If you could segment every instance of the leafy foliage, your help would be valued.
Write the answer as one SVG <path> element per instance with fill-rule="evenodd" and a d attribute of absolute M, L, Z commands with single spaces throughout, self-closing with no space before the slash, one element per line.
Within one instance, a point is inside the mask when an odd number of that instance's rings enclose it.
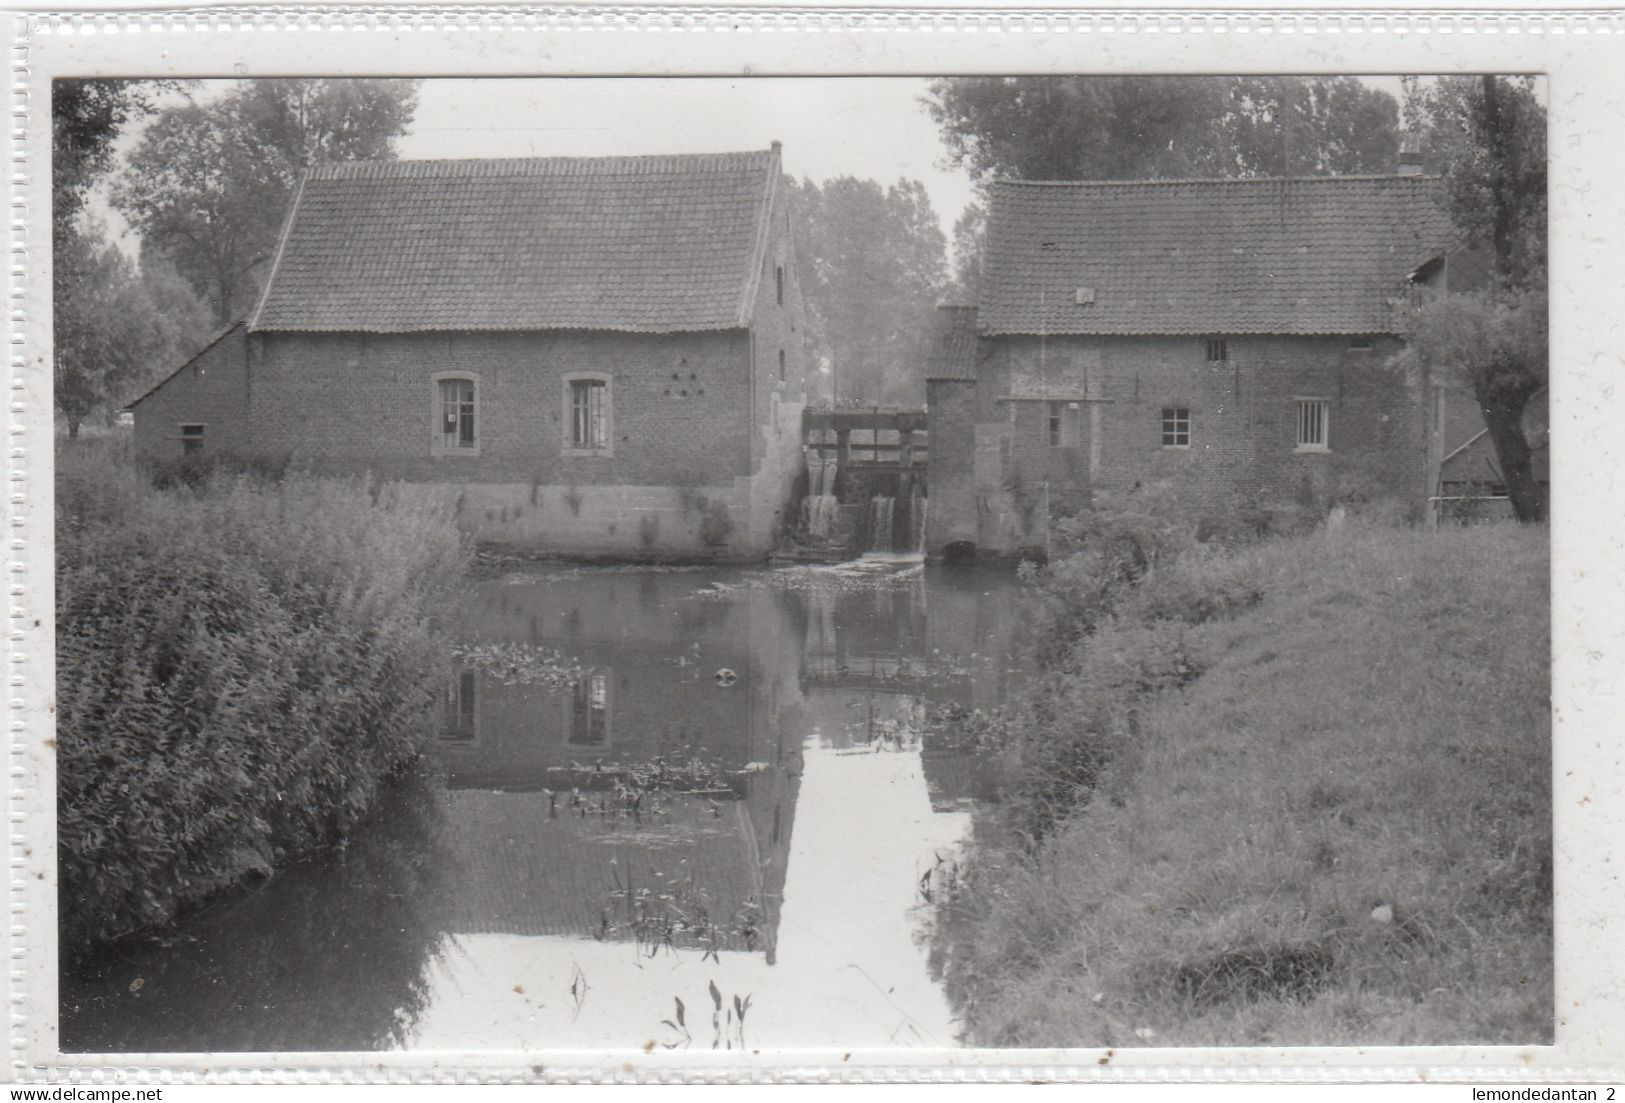
<path fill-rule="evenodd" d="M 130 122 L 151 110 L 156 96 L 177 86 L 177 82 L 100 79 L 64 79 L 53 82 L 52 245 L 55 403 L 73 436 L 89 415 L 129 399 L 156 366 L 173 361 L 196 346 L 208 328 L 200 309 L 163 264 L 133 266 L 106 238 L 103 228 L 85 217 L 85 201 L 112 166 L 114 141 Z"/>
<path fill-rule="evenodd" d="M 1495 251 L 1497 271 L 1510 284 L 1525 287 L 1544 286 L 1546 259 L 1547 187 L 1546 111 L 1536 97 L 1533 79 L 1485 76 L 1445 76 L 1427 83 L 1407 78 L 1405 112 L 1408 127 L 1417 132 L 1428 155 L 1446 182 L 1453 221 L 1470 236 L 1489 241 Z"/>
<path fill-rule="evenodd" d="M 273 484 L 219 473 L 198 489 L 155 490 L 118 455 L 69 445 L 58 463 L 57 595 L 59 880 L 65 945 L 79 945 L 170 922 L 180 911 L 269 868 L 284 855 L 296 855 L 339 838 L 369 810 L 381 780 L 416 755 L 446 660 L 430 619 L 461 577 L 466 554 L 449 509 L 419 504 L 359 481 L 292 478 Z"/>
<path fill-rule="evenodd" d="M 1530 79 L 1488 76 L 1446 77 L 1426 86 L 1413 81 L 1407 87 L 1407 118 L 1424 134 L 1447 184 L 1452 218 L 1467 236 L 1488 246 L 1494 263 L 1492 285 L 1478 294 L 1450 294 L 1413 311 L 1403 362 L 1443 383 L 1468 390 L 1480 407 L 1516 517 L 1528 523 L 1546 519 L 1547 491 L 1535 480 L 1531 453 L 1541 442 L 1531 440 L 1526 424 L 1530 403 L 1545 391 L 1548 372 L 1546 289 L 1546 118 Z"/>
<path fill-rule="evenodd" d="M 415 80 L 358 80 L 292 79 L 246 81 L 215 101 L 187 103 L 165 109 L 146 130 L 113 191 L 112 201 L 151 246 L 170 259 L 199 295 L 209 302 L 219 325 L 233 321 L 249 307 L 263 282 L 296 188 L 306 168 L 323 161 L 393 159 L 393 143 L 411 121 L 418 97 Z"/>
<path fill-rule="evenodd" d="M 934 82 L 923 104 L 940 128 L 954 163 L 964 165 L 978 182 L 998 177 L 1038 180 L 1084 180 L 1337 174 L 1392 171 L 1397 153 L 1399 109 L 1394 98 L 1351 77 L 1034 77 L 948 77 Z"/>
<path fill-rule="evenodd" d="M 82 422 L 99 410 L 108 411 L 129 401 L 204 342 L 209 323 L 202 305 L 159 257 L 138 269 L 118 247 L 105 241 L 98 225 L 91 223 L 70 228 L 62 234 L 54 260 L 57 287 L 54 308 L 55 341 L 53 351 L 56 407 L 65 418 L 70 436 L 76 436 Z"/>
<path fill-rule="evenodd" d="M 796 247 L 815 358 L 829 366 L 837 402 L 865 404 L 888 402 L 918 406 L 924 402 L 923 378 L 919 375 L 926 333 L 935 304 L 946 285 L 946 243 L 924 187 L 919 181 L 901 180 L 885 190 L 875 182 L 842 176 L 819 185 L 807 179 L 795 187 Z"/>

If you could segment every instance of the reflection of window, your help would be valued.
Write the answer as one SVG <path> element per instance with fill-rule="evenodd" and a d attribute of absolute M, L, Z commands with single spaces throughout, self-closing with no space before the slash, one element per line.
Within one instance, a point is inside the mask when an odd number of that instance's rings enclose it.
<path fill-rule="evenodd" d="M 1299 451 L 1329 451 L 1329 401 L 1322 399 L 1299 399 L 1297 403 L 1297 429 L 1296 446 Z"/>
<path fill-rule="evenodd" d="M 459 671 L 448 681 L 443 698 L 440 738 L 443 742 L 460 743 L 473 741 L 477 734 L 477 680 L 475 671 Z"/>
<path fill-rule="evenodd" d="M 574 746 L 598 747 L 606 745 L 609 739 L 609 672 L 595 671 L 588 674 L 572 687 L 568 744 Z"/>
<path fill-rule="evenodd" d="M 1163 407 L 1161 413 L 1161 443 L 1163 447 L 1185 448 L 1190 446 L 1190 412 L 1188 407 Z"/>
<path fill-rule="evenodd" d="M 477 410 L 477 389 L 473 377 L 440 377 L 436 381 L 436 396 L 434 452 L 441 455 L 478 455 Z"/>
<path fill-rule="evenodd" d="M 184 424 L 180 426 L 183 454 L 189 454 L 201 451 L 204 441 L 205 426 L 201 424 Z"/>

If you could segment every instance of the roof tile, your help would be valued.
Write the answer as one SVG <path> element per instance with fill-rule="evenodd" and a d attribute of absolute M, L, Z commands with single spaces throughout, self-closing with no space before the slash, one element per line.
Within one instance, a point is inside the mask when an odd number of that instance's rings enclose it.
<path fill-rule="evenodd" d="M 1397 176 L 1090 183 L 996 182 L 992 194 L 980 308 L 982 332 L 996 334 L 1382 333 L 1395 331 L 1394 302 L 1404 294 L 1407 273 L 1451 246 L 1459 236 L 1444 209 L 1442 184 L 1434 177 Z M 1080 288 L 1093 291 L 1092 303 L 1078 303 Z"/>
<path fill-rule="evenodd" d="M 376 162 L 315 166 L 303 184 L 271 277 L 251 328 L 258 330 L 385 332 L 448 330 L 606 329 L 661 332 L 734 328 L 748 324 L 751 294 L 767 214 L 780 171 L 777 151 L 640 157 Z"/>
<path fill-rule="evenodd" d="M 953 305 L 940 305 L 933 320 L 926 362 L 926 380 L 975 381 L 975 366 L 977 308 L 973 306 Z"/>

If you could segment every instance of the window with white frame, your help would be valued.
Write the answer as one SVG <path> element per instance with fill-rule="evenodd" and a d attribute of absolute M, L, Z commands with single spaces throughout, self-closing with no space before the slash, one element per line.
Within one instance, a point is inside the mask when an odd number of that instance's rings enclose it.
<path fill-rule="evenodd" d="M 1300 451 L 1329 451 L 1329 400 L 1318 398 L 1301 398 L 1296 401 L 1297 414 L 1296 449 Z"/>
<path fill-rule="evenodd" d="M 1046 408 L 1046 440 L 1049 447 L 1078 447 L 1080 432 L 1078 403 L 1065 401 L 1049 401 Z"/>
<path fill-rule="evenodd" d="M 440 455 L 477 455 L 479 446 L 478 425 L 478 390 L 475 377 L 459 375 L 435 377 L 435 426 L 433 438 L 433 451 Z"/>
<path fill-rule="evenodd" d="M 1191 421 L 1189 408 L 1184 406 L 1162 407 L 1161 414 L 1161 445 L 1166 448 L 1188 448 L 1190 444 L 1190 433 Z"/>
<path fill-rule="evenodd" d="M 580 455 L 612 455 L 613 423 L 610 376 L 599 373 L 569 375 L 565 379 L 565 420 L 564 449 L 566 453 Z"/>

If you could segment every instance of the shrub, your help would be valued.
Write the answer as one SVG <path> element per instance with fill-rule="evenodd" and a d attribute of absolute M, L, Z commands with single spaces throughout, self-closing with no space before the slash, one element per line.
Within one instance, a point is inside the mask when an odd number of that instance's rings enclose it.
<path fill-rule="evenodd" d="M 355 480 L 297 477 L 274 483 L 218 473 L 193 487 L 154 488 L 109 455 L 70 449 L 59 464 L 57 585 L 59 890 L 65 946 L 76 946 L 167 923 L 187 907 L 251 877 L 265 877 L 274 863 L 339 838 L 367 812 L 382 780 L 416 755 L 445 658 L 431 619 L 461 576 L 468 558 L 448 507 L 406 500 L 393 488 Z"/>

